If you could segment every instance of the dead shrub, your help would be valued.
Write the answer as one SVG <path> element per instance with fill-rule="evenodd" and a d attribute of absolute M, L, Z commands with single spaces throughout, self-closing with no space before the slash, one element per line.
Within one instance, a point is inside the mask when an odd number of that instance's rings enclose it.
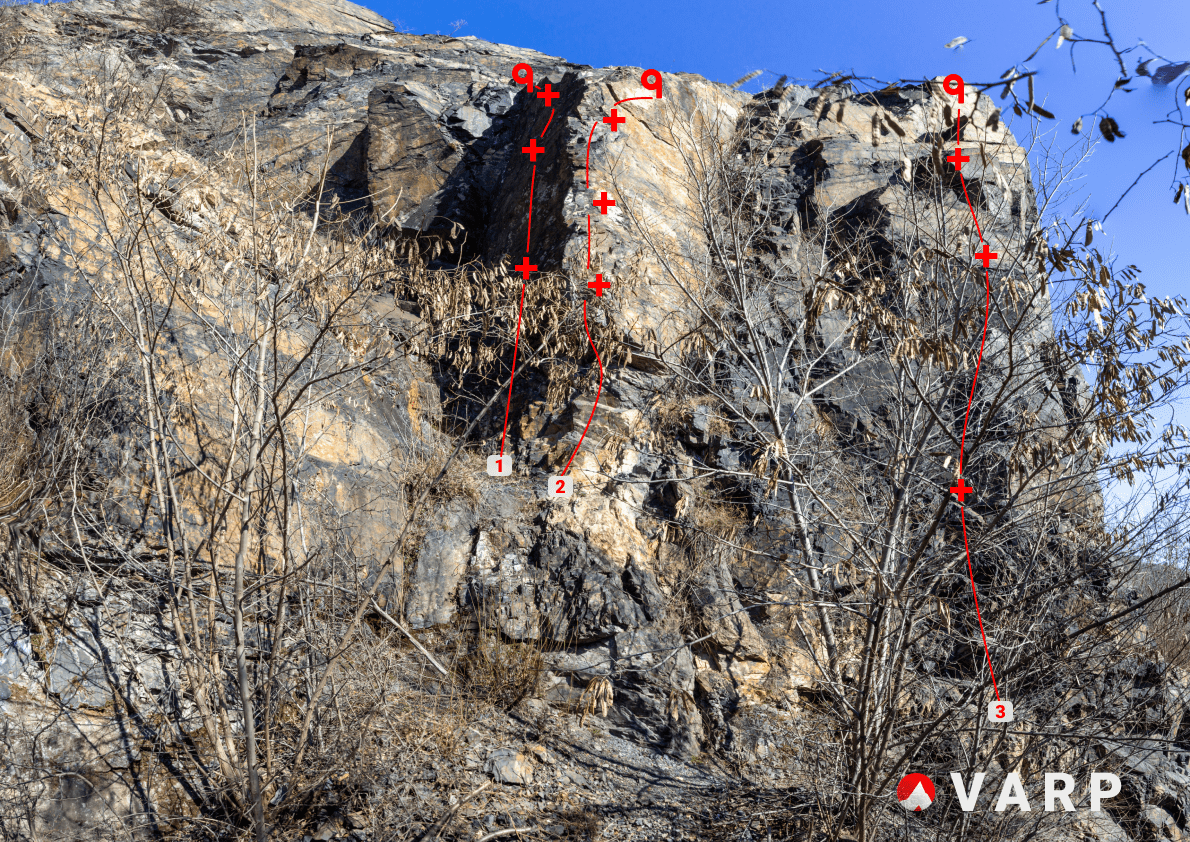
<path fill-rule="evenodd" d="M 584 840 L 589 840 L 593 842 L 601 837 L 602 821 L 590 808 L 584 806 L 562 812 L 558 817 L 565 829 L 563 839 Z"/>
<path fill-rule="evenodd" d="M 462 450 L 447 466 L 446 472 L 438 481 L 434 482 L 451 453 L 444 447 L 410 453 L 400 471 L 406 482 L 410 499 L 418 499 L 427 486 L 431 486 L 427 500 L 431 502 L 446 503 L 454 501 L 465 501 L 474 506 L 479 504 L 482 498 L 481 479 L 486 470 L 486 463 L 477 455 Z"/>
<path fill-rule="evenodd" d="M 17 59 L 25 52 L 27 37 L 20 29 L 14 8 L 7 7 L 7 0 L 0 0 L 0 69 L 8 63 Z"/>
<path fill-rule="evenodd" d="M 196 0 L 150 0 L 144 5 L 145 22 L 159 33 L 174 34 L 190 34 L 207 22 L 201 6 Z"/>
<path fill-rule="evenodd" d="M 542 646 L 538 643 L 509 640 L 496 626 L 494 612 L 482 607 L 476 611 L 474 634 L 466 643 L 467 649 L 456 661 L 455 668 L 467 692 L 506 711 L 511 710 L 524 699 L 533 697 L 539 689 L 546 665 Z"/>

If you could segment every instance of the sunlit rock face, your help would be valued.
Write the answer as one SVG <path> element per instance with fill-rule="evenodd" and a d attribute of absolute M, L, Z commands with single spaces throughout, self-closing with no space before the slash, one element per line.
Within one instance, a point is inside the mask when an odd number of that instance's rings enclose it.
<path fill-rule="evenodd" d="M 791 710 L 821 686 L 825 646 L 789 572 L 790 532 L 749 474 L 753 454 L 727 444 L 704 405 L 667 421 L 658 410 L 668 384 L 664 355 L 682 351 L 700 317 L 696 298 L 676 279 L 696 277 L 709 252 L 690 161 L 712 149 L 764 154 L 763 192 L 771 212 L 762 259 L 809 267 L 819 246 L 805 232 L 831 218 L 895 250 L 921 234 L 911 208 L 955 137 L 953 103 L 933 85 L 845 98 L 846 90 L 790 87 L 753 96 L 690 74 L 663 74 L 661 98 L 641 87 L 642 68 L 595 68 L 471 37 L 413 36 L 351 2 L 205 2 L 202 29 L 164 33 L 153 28 L 150 3 L 83 1 L 18 10 L 30 49 L 0 69 L 0 298 L 7 316 L 29 301 L 56 312 L 93 305 L 89 292 L 117 278 L 119 232 L 104 230 L 112 210 L 80 181 L 66 136 L 99 131 L 112 105 L 95 81 L 142 73 L 159 86 L 116 125 L 122 157 L 109 170 L 142 193 L 154 222 L 171 241 L 200 242 L 214 230 L 240 244 L 251 202 L 228 160 L 251 160 L 303 214 L 314 199 L 362 222 L 377 220 L 382 243 L 417 235 L 452 243 L 451 261 L 512 265 L 529 253 L 562 302 L 577 310 L 596 271 L 612 285 L 591 316 L 623 347 L 599 388 L 592 359 L 575 360 L 562 400 L 549 398 L 551 384 L 526 376 L 511 394 L 508 450 L 526 469 L 516 482 L 493 481 L 469 463 L 470 493 L 435 501 L 402 558 L 388 558 L 409 520 L 409 487 L 433 476 L 448 428 L 440 375 L 444 360 L 398 341 L 420 328 L 419 316 L 390 290 L 378 289 L 358 311 L 358 336 L 335 336 L 341 348 L 358 341 L 392 358 L 383 372 L 367 371 L 294 421 L 309 467 L 294 486 L 295 499 L 329 512 L 361 589 L 378 583 L 378 606 L 416 634 L 444 633 L 482 618 L 506 640 L 546 649 L 544 698 L 564 711 L 589 703 L 592 682 L 609 680 L 607 719 L 618 734 L 687 758 L 712 745 L 763 760 L 762 704 Z M 148 744 L 121 727 L 120 692 L 135 705 L 169 695 L 183 735 L 198 734 L 194 702 L 178 689 L 178 641 L 158 602 L 139 592 L 100 591 L 87 578 L 57 570 L 39 580 L 41 615 L 29 616 L 0 594 L 0 713 L 17 725 L 10 749 L 29 752 L 38 733 L 45 761 L 87 774 L 31 793 L 39 828 L 52 834 L 92 832 L 157 804 L 186 801 L 171 783 L 137 792 L 125 780 Z M 162 375 L 192 403 L 195 431 L 226 429 L 228 352 L 250 327 L 230 319 L 217 341 L 209 327 L 232 302 L 226 261 L 201 264 L 203 298 L 166 319 Z M 967 188 L 993 250 L 1036 226 L 1036 204 L 1025 157 L 990 100 L 969 90 L 963 116 Z M 149 439 L 135 406 L 113 401 L 104 464 L 108 486 L 86 505 L 162 581 L 164 528 L 151 509 L 152 482 L 140 459 Z M 828 388 L 797 423 L 830 423 L 840 436 L 862 436 L 881 421 L 881 391 L 894 371 L 871 360 Z M 701 504 L 691 485 L 706 464 L 743 476 L 733 498 L 751 517 L 711 525 L 729 539 L 713 554 L 697 558 L 670 530 Z M 1053 389 L 1024 395 L 1022 407 L 1053 428 L 1067 422 L 1086 387 L 1077 373 L 1054 369 Z M 970 219 L 959 184 L 943 181 L 929 233 L 941 242 Z M 4 377 L 19 377 L 45 327 L 35 320 L 13 322 L 21 338 L 0 362 Z M 810 543 L 823 570 L 853 556 L 845 538 L 818 517 Z M 198 530 L 211 518 L 192 475 L 182 482 L 180 521 Z M 1089 486 L 1070 490 L 1059 509 L 1093 520 L 1101 513 L 1097 490 Z M 579 484 L 574 498 L 546 501 L 542 480 L 568 465 Z M 847 337 L 845 314 L 832 310 L 819 319 L 814 340 L 828 347 Z M 313 328 L 296 322 L 279 327 L 278 353 L 298 357 Z M 548 105 L 511 76 L 521 62 L 560 95 Z M 1038 355 L 1053 329 L 1044 297 L 1031 323 L 1028 349 Z M 210 617 L 216 640 L 231 640 L 231 618 L 221 610 Z M 840 645 L 854 655 L 863 643 L 842 627 Z M 222 570 L 233 553 L 229 541 L 210 553 Z M 989 369 L 981 387 L 994 390 L 1007 374 Z M 617 101 L 617 131 L 601 121 Z M 533 142 L 546 150 L 534 161 L 521 150 Z M 616 202 L 605 214 L 594 203 L 605 194 Z M 200 450 L 200 433 L 176 446 Z"/>

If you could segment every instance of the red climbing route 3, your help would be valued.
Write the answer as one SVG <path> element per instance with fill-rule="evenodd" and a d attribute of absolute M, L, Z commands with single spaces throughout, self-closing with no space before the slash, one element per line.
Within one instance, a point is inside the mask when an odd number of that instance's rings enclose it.
<path fill-rule="evenodd" d="M 949 489 L 958 501 L 964 548 L 975 610 L 995 698 L 988 708 L 988 718 L 994 722 L 1013 721 L 1012 705 L 1001 698 L 979 606 L 977 589 L 967 530 L 965 496 L 974 492 L 963 477 L 966 436 L 986 342 L 991 303 L 990 262 L 999 258 L 984 240 L 973 205 L 970 200 L 961 166 L 971 159 L 961 152 L 961 106 L 956 113 L 956 152 L 946 158 L 955 168 L 982 248 L 972 255 L 982 262 L 985 278 L 985 304 L 984 321 L 979 352 L 964 415 L 955 480 L 957 484 Z M 962 77 L 957 74 L 950 74 L 944 78 L 942 85 L 944 93 L 955 97 L 959 106 L 965 102 L 965 87 Z"/>

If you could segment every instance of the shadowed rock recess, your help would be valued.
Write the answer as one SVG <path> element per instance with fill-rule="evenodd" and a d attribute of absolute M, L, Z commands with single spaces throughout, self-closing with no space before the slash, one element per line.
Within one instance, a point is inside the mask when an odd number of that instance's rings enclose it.
<path fill-rule="evenodd" d="M 936 83 L 858 96 L 848 87 L 786 87 L 753 96 L 690 74 L 663 74 L 664 97 L 619 104 L 619 131 L 595 130 L 586 185 L 587 134 L 617 100 L 643 95 L 640 67 L 594 68 L 473 37 L 413 36 L 346 0 L 214 0 L 202 3 L 80 1 L 6 9 L 0 64 L 0 310 L 3 320 L 3 576 L 0 587 L 0 829 L 3 839 L 249 838 L 245 747 L 232 572 L 241 536 L 248 548 L 242 659 L 252 690 L 271 839 L 478 839 L 505 829 L 536 839 L 850 839 L 828 821 L 843 775 L 817 602 L 872 586 L 855 575 L 853 541 L 818 507 L 801 528 L 781 503 L 745 424 L 684 387 L 707 317 L 677 279 L 706 267 L 709 234 L 689 150 L 722 141 L 740 154 L 763 148 L 767 220 L 752 257 L 771 272 L 807 273 L 829 249 L 824 224 L 891 267 L 925 217 L 941 243 L 969 219 L 961 189 L 937 177 L 939 149 L 954 139 L 951 105 Z M 1060 758 L 1018 740 L 980 763 L 995 794 L 1005 772 L 1098 768 L 1125 776 L 1125 792 L 1106 813 L 1077 812 L 1035 837 L 1023 822 L 995 838 L 1182 840 L 1190 813 L 1190 735 L 1181 723 L 1190 683 L 1156 654 L 1137 628 L 1131 658 L 1089 674 L 1053 678 L 1079 698 L 1049 712 L 1089 735 Z M 296 308 L 273 323 L 268 364 L 306 373 L 342 358 L 345 373 L 314 384 L 262 453 L 260 473 L 247 492 L 223 492 L 247 463 L 227 457 L 251 431 L 254 322 L 243 313 L 292 290 L 276 250 L 303 239 L 317 211 L 343 240 L 362 235 L 370 281 L 324 336 L 334 261 L 315 234 Z M 883 397 L 897 364 L 852 347 L 845 310 L 824 307 L 798 349 L 821 348 L 813 399 L 790 409 L 796 427 L 856 451 L 893 421 Z M 967 186 L 992 249 L 1020 248 L 1038 224 L 1028 162 L 989 99 L 970 92 L 963 116 Z M 532 166 L 520 149 L 541 134 L 550 110 L 510 77 L 521 61 L 560 93 L 535 174 L 531 281 L 505 448 L 518 467 L 512 478 L 487 477 L 482 459 L 500 448 L 505 397 L 499 396 L 438 484 L 427 489 L 468 423 L 507 380 Z M 1045 358 L 1049 373 L 1022 392 L 1019 411 L 1049 430 L 1073 424 L 1087 388 L 1077 370 L 1045 357 L 1055 333 L 1044 293 L 1014 340 L 1026 366 Z M 984 652 L 976 644 L 913 652 L 897 716 L 928 718 L 982 678 Z M 1052 551 L 1083 560 L 1073 533 L 1103 531 L 1097 485 L 1079 472 L 1054 493 Z M 574 497 L 547 501 L 544 479 L 565 467 L 594 406 L 599 375 L 579 318 L 584 299 L 606 371 L 596 413 L 572 467 Z M 1117 610 L 1116 583 L 1090 578 L 1062 608 L 1071 623 Z M 988 456 L 971 516 L 990 521 L 1012 485 L 1010 470 Z M 836 627 L 846 683 L 860 671 L 862 603 Z M 287 207 L 275 232 L 254 240 L 254 182 Z M 937 611 L 971 633 L 965 562 Z M 805 313 L 810 298 L 786 286 L 758 306 Z M 747 404 L 761 387 L 737 370 L 719 385 Z M 979 382 L 988 396 L 1018 374 L 990 365 Z M 1013 699 L 1026 719 L 1053 688 L 1034 687 Z M 898 816 L 873 838 L 954 838 L 905 830 Z M 867 504 L 877 506 L 889 474 L 868 471 Z M 1146 713 L 1114 732 L 1113 705 Z M 823 592 L 808 596 L 805 565 L 824 572 Z M 585 286 L 598 270 L 612 286 L 599 300 Z M 591 206 L 603 190 L 619 203 L 605 216 Z M 141 315 L 157 325 L 151 341 L 136 339 Z M 991 589 L 997 574 L 977 561 L 977 576 Z M 1008 452 L 1011 424 L 988 452 Z M 956 735 L 940 765 L 964 755 Z M 995 318 L 988 342 L 1008 342 Z"/>

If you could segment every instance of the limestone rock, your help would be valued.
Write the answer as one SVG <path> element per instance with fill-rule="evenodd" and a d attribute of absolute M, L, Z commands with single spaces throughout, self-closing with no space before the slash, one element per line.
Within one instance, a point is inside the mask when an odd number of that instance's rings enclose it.
<path fill-rule="evenodd" d="M 455 593 L 465 572 L 472 547 L 472 540 L 465 516 L 457 510 L 448 514 L 444 520 L 444 529 L 432 530 L 426 536 L 419 551 L 417 564 L 410 581 L 410 589 L 406 601 L 405 610 L 410 626 L 417 629 L 448 623 L 454 617 L 456 602 Z"/>
<path fill-rule="evenodd" d="M 694 591 L 693 600 L 715 645 L 719 669 L 731 675 L 743 685 L 761 681 L 769 672 L 767 644 L 755 627 L 739 599 L 726 558 L 721 558 L 718 563 L 710 562 L 703 573 L 703 579 Z"/>
<path fill-rule="evenodd" d="M 1156 805 L 1151 804 L 1142 807 L 1140 814 L 1149 838 L 1157 840 L 1170 840 L 1170 842 L 1181 842 L 1185 837 L 1176 820 L 1168 811 Z"/>
<path fill-rule="evenodd" d="M 534 769 L 532 763 L 527 755 L 513 749 L 497 749 L 490 754 L 485 764 L 485 772 L 492 776 L 496 782 L 526 786 L 533 783 Z"/>
<path fill-rule="evenodd" d="M 451 146 L 432 118 L 406 84 L 390 84 L 375 87 L 369 96 L 367 146 L 368 178 L 376 206 L 386 212 L 389 206 L 413 207 L 399 218 L 404 220 L 420 209 L 423 203 L 431 201 L 462 157 Z"/>
<path fill-rule="evenodd" d="M 49 692 L 57 695 L 66 707 L 76 709 L 82 705 L 94 708 L 104 708 L 112 699 L 108 675 L 114 669 L 111 663 L 112 655 L 82 622 L 76 619 L 56 639 L 47 674 Z"/>
<path fill-rule="evenodd" d="M 17 18 L 35 50 L 2 70 L 0 96 L 0 306 L 22 300 L 47 313 L 77 314 L 89 284 L 112 281 L 113 247 L 100 236 L 103 205 L 77 182 L 74 160 L 51 161 L 45 153 L 48 129 L 93 136 L 100 118 L 90 86 L 105 67 L 140 75 L 160 86 L 144 116 L 117 127 L 127 159 L 115 162 L 112 175 L 150 205 L 164 236 L 188 243 L 241 235 L 247 212 L 242 185 L 219 164 L 252 139 L 255 171 L 285 176 L 284 197 L 299 215 L 316 199 L 347 218 L 387 213 L 377 244 L 415 233 L 454 238 L 452 258 L 492 263 L 523 254 L 529 184 L 535 178 L 533 256 L 541 269 L 564 273 L 557 300 L 576 304 L 586 292 L 587 218 L 591 214 L 591 265 L 615 285 L 590 316 L 613 340 L 597 413 L 593 361 L 576 358 L 557 406 L 546 388 L 526 377 L 511 405 L 508 444 L 525 476 L 476 486 L 473 499 L 441 502 L 423 539 L 376 581 L 410 515 L 400 471 L 419 471 L 456 420 L 442 411 L 440 373 L 452 363 L 410 345 L 432 322 L 383 283 L 359 309 L 358 334 L 336 340 L 379 349 L 394 362 L 383 371 L 368 368 L 292 423 L 307 459 L 291 490 L 303 513 L 321 506 L 339 527 L 334 536 L 299 534 L 313 566 L 331 555 L 354 573 L 352 598 L 378 584 L 381 604 L 421 631 L 485 612 L 505 639 L 541 642 L 550 702 L 572 712 L 597 688 L 614 734 L 688 758 L 707 746 L 753 764 L 765 762 L 779 717 L 755 702 L 768 698 L 793 706 L 801 692 L 821 690 L 824 643 L 782 552 L 792 542 L 780 510 L 748 475 L 751 455 L 708 406 L 678 407 L 674 430 L 654 424 L 671 354 L 682 353 L 698 314 L 633 224 L 629 208 L 651 220 L 651 234 L 680 272 L 706 258 L 706 240 L 684 178 L 692 114 L 712 142 L 746 129 L 771 143 L 764 183 L 774 214 L 763 245 L 774 261 L 799 258 L 805 221 L 830 216 L 900 246 L 914 235 L 907 209 L 947 129 L 946 102 L 932 85 L 877 91 L 859 103 L 847 88 L 790 88 L 757 98 L 688 74 L 664 74 L 665 98 L 620 103 L 620 131 L 591 130 L 614 101 L 639 95 L 639 68 L 590 68 L 528 50 L 466 38 L 409 35 L 347 0 L 210 0 L 201 11 L 207 23 L 185 32 L 155 32 L 147 0 L 22 6 Z M 45 617 L 25 616 L 0 594 L 0 712 L 13 727 L 7 749 L 31 757 L 34 741 L 62 782 L 34 792 L 40 833 L 115 839 L 105 823 L 152 811 L 115 771 L 135 768 L 145 744 L 111 714 L 129 706 L 164 711 L 191 740 L 199 733 L 195 703 L 179 678 L 179 646 L 156 598 L 108 591 L 56 574 L 44 586 Z M 246 340 L 245 326 L 218 322 L 230 264 L 192 272 L 207 301 L 194 321 L 173 310 L 162 324 L 162 366 L 176 392 L 194 388 L 196 426 L 227 430 L 229 349 Z M 166 569 L 152 566 L 168 529 L 146 505 L 144 414 L 114 405 L 116 435 L 103 443 L 105 487 L 91 519 L 150 582 L 166 582 Z M 1037 223 L 1024 153 L 999 120 L 992 98 L 972 92 L 964 143 L 979 147 L 965 173 L 991 246 Z M 679 582 L 673 532 L 695 531 L 696 477 L 704 463 L 736 472 L 734 494 L 762 524 L 773 553 L 718 559 Z M 1149 835 L 1173 840 L 1190 808 L 1188 760 L 1168 748 L 1186 732 L 1176 719 L 1171 730 L 1098 748 L 1128 769 Z M 841 437 L 861 437 L 881 425 L 889 366 L 863 361 L 793 417 L 801 432 L 825 424 Z M 1077 371 L 1055 371 L 1052 390 L 1021 396 L 1021 408 L 1057 430 L 1088 397 Z M 822 365 L 836 370 L 857 360 L 843 312 L 826 311 L 808 339 L 830 347 Z M 248 632 L 249 658 L 294 654 L 317 668 L 327 656 L 305 640 L 269 637 L 266 621 Z M 484 768 L 494 779 L 527 787 L 533 781 L 535 748 L 492 752 Z M 817 522 L 808 540 L 826 577 L 856 553 L 828 523 Z M 1114 697 L 1137 701 L 1133 674 L 1089 679 L 1081 707 L 1106 710 Z M 587 437 L 571 468 L 580 490 L 568 500 L 545 500 L 536 474 L 562 469 L 585 430 Z M 545 135 L 546 108 L 509 75 L 519 61 L 561 92 Z M 1070 834 L 1127 842 L 1121 826 L 1104 814 L 1078 817 Z M 183 475 L 179 527 L 191 534 L 210 519 Z M 905 701 L 916 716 L 954 701 L 957 683 L 942 683 Z M 1099 509 L 1094 486 L 1072 488 L 1058 508 L 1093 519 Z M 276 336 L 280 354 L 297 356 L 314 328 L 296 319 Z M 220 647 L 231 640 L 231 618 L 221 608 L 199 622 Z M 940 210 L 948 224 L 966 222 L 966 204 L 948 183 Z M 1188 704 L 1185 675 L 1164 683 L 1164 714 Z M 1053 334 L 1044 304 L 1028 341 L 1039 350 Z M 843 660 L 857 661 L 858 635 L 842 622 Z M 519 149 L 533 138 L 549 151 L 536 168 Z M 756 384 L 737 376 L 723 385 L 743 401 Z M 620 189 L 610 213 L 591 212 L 596 196 Z M 886 115 L 906 134 L 896 142 L 874 129 Z M 21 347 L 3 360 L 5 377 L 21 373 Z M 996 388 L 1008 375 L 988 369 L 980 388 Z M 31 327 L 18 344 L 32 348 L 45 338 Z M 588 785 L 583 773 L 567 771 L 571 784 Z M 1004 341 L 993 325 L 988 347 Z M 317 835 L 339 832 L 333 819 Z"/>
<path fill-rule="evenodd" d="M 704 738 L 702 719 L 694 700 L 695 672 L 692 655 L 681 634 L 650 628 L 616 634 L 612 648 L 615 668 L 621 677 L 615 692 L 615 704 L 608 718 L 626 733 L 662 747 L 676 756 L 688 758 L 697 753 Z"/>

